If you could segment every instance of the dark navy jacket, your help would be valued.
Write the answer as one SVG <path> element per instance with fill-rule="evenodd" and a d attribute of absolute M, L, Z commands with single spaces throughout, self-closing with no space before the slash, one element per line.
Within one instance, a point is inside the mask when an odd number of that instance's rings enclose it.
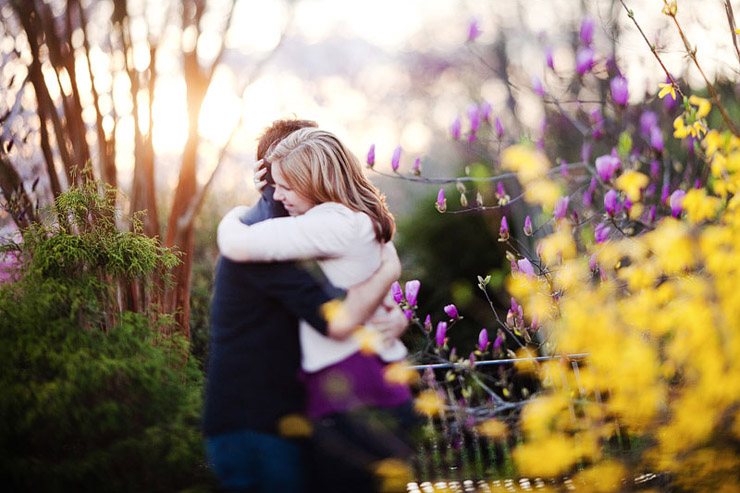
<path fill-rule="evenodd" d="M 294 262 L 262 263 L 237 263 L 222 257 L 218 261 L 211 307 L 211 329 L 203 427 L 206 437 L 243 429 L 275 433 L 278 420 L 283 416 L 303 412 L 304 402 L 303 388 L 298 378 L 300 365 L 300 349 L 298 333 L 298 320 L 303 318 L 320 331 L 326 332 L 326 323 L 319 313 L 319 306 L 343 292 L 327 285 Z M 267 191 L 241 221 L 250 224 L 273 217 L 287 215 L 282 205 L 272 200 L 271 190 Z"/>

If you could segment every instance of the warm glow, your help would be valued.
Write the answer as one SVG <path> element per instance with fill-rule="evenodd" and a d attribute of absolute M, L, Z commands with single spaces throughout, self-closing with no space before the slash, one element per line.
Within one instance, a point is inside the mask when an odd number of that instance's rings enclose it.
<path fill-rule="evenodd" d="M 226 77 L 220 77 L 216 74 L 204 100 L 199 119 L 199 130 L 202 137 L 220 146 L 225 144 L 235 127 L 238 123 L 242 106 L 241 99 L 234 92 L 231 85 Z"/>
<path fill-rule="evenodd" d="M 172 78 L 162 78 L 156 88 L 152 111 L 154 124 L 153 137 L 153 143 L 156 151 L 167 153 L 180 152 L 184 146 L 187 138 L 188 128 L 188 120 L 185 102 L 186 96 L 186 87 L 183 80 Z"/>

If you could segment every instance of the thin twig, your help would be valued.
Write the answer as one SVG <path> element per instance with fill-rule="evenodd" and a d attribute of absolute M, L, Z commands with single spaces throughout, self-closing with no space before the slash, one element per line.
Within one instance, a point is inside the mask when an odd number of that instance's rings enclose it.
<path fill-rule="evenodd" d="M 730 0 L 725 0 L 725 7 L 733 43 L 738 60 L 740 63 L 740 49 L 738 46 L 736 29 L 736 25 L 734 19 L 734 15 Z"/>
<path fill-rule="evenodd" d="M 632 20 L 635 25 L 663 70 L 676 91 L 682 98 L 685 97 L 680 88 L 673 78 L 661 59 L 654 45 L 650 43 L 650 42 L 643 31 L 640 26 L 635 19 L 633 11 L 628 8 L 623 0 L 619 1 L 627 12 L 628 17 Z"/>
<path fill-rule="evenodd" d="M 700 65 L 696 56 L 696 49 L 692 50 L 688 40 L 685 35 L 675 15 L 671 15 L 672 18 L 678 30 L 687 52 L 704 80 L 707 88 L 711 96 L 713 101 L 720 112 L 725 122 L 728 126 L 731 132 L 736 136 L 740 137 L 740 133 L 730 118 L 720 101 L 719 96 L 711 83 L 705 74 Z"/>

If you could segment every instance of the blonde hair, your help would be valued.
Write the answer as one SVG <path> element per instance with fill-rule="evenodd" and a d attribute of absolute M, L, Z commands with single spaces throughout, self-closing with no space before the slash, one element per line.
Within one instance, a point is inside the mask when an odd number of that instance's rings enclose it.
<path fill-rule="evenodd" d="M 355 211 L 365 213 L 372 219 L 377 239 L 382 242 L 390 241 L 395 231 L 395 222 L 385 203 L 384 198 L 364 175 L 358 160 L 339 140 L 336 136 L 326 131 L 315 128 L 303 128 L 292 133 L 276 144 L 270 151 L 267 160 L 274 164 L 279 164 L 287 184 L 301 195 L 317 204 L 328 202 L 338 202 Z"/>

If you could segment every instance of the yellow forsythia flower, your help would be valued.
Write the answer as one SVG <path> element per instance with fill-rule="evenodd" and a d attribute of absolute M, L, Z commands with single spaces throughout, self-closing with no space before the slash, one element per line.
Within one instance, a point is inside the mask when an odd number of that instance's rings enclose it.
<path fill-rule="evenodd" d="M 699 119 L 706 117 L 709 113 L 711 109 L 711 104 L 709 100 L 694 95 L 689 96 L 689 103 L 693 105 L 698 107 L 696 115 L 696 118 Z"/>
<path fill-rule="evenodd" d="M 311 422 L 303 416 L 296 414 L 289 414 L 280 418 L 277 424 L 278 432 L 280 436 L 288 438 L 301 438 L 311 436 L 313 429 Z"/>
<path fill-rule="evenodd" d="M 708 196 L 705 189 L 701 189 L 693 189 L 689 190 L 684 198 L 682 205 L 687 217 L 690 222 L 695 224 L 714 217 L 716 214 L 721 204 L 720 198 Z"/>
<path fill-rule="evenodd" d="M 671 94 L 672 97 L 675 101 L 676 97 L 675 86 L 671 83 L 659 83 L 660 90 L 658 94 L 659 98 L 664 98 L 667 94 Z"/>
<path fill-rule="evenodd" d="M 444 400 L 439 396 L 437 392 L 431 389 L 428 389 L 421 392 L 416 398 L 414 402 L 414 408 L 419 413 L 431 417 L 441 414 L 445 406 Z"/>
<path fill-rule="evenodd" d="M 479 433 L 493 439 L 499 439 L 506 438 L 508 434 L 508 426 L 503 422 L 497 419 L 489 419 L 480 424 L 478 428 Z"/>
<path fill-rule="evenodd" d="M 640 200 L 641 192 L 649 183 L 649 179 L 648 176 L 638 171 L 633 170 L 629 170 L 620 175 L 616 182 L 616 187 L 620 190 L 625 192 L 632 202 L 636 202 Z"/>
<path fill-rule="evenodd" d="M 358 343 L 360 347 L 360 352 L 365 355 L 371 355 L 376 353 L 376 349 L 382 341 L 382 338 L 380 334 L 374 330 L 363 327 L 353 332 L 352 335 Z"/>
<path fill-rule="evenodd" d="M 677 11 L 677 4 L 675 0 L 667 1 L 669 0 L 664 0 L 664 6 L 661 12 L 666 15 L 673 17 L 676 15 Z"/>
<path fill-rule="evenodd" d="M 401 362 L 395 362 L 386 366 L 384 370 L 384 378 L 388 383 L 402 385 L 407 385 L 416 383 L 420 379 L 419 372 L 411 368 L 409 364 L 403 361 Z"/>

